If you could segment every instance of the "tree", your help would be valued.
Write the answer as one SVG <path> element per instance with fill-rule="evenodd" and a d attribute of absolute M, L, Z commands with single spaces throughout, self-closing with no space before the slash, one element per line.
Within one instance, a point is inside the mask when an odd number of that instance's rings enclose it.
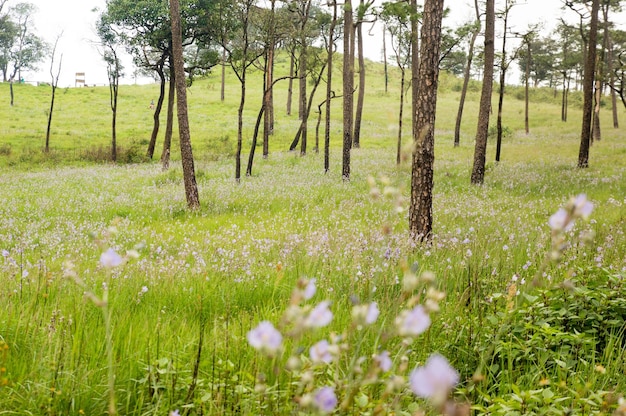
<path fill-rule="evenodd" d="M 523 77 L 525 84 L 525 110 L 524 115 L 525 129 L 525 133 L 529 135 L 529 86 L 531 74 L 531 69 L 533 60 L 532 47 L 538 35 L 537 26 L 531 26 L 526 32 L 521 35 L 522 41 L 522 46 L 525 46 L 525 51 L 519 54 L 524 66 L 524 77 Z"/>
<path fill-rule="evenodd" d="M 264 49 L 258 44 L 253 27 L 256 9 L 256 0 L 238 0 L 233 10 L 237 16 L 236 20 L 230 21 L 232 35 L 227 37 L 225 35 L 226 31 L 222 31 L 220 42 L 227 52 L 228 60 L 241 86 L 241 92 L 240 103 L 238 108 L 237 125 L 237 143 L 235 159 L 235 180 L 240 183 L 241 175 L 241 156 L 243 137 L 243 116 L 246 98 L 247 76 L 248 70 L 255 61 L 264 54 Z"/>
<path fill-rule="evenodd" d="M 151 75 L 156 73 L 160 81 L 160 91 L 153 117 L 153 127 L 147 151 L 147 157 L 153 157 L 160 124 L 160 115 L 165 95 L 165 84 L 168 79 L 171 85 L 170 92 L 175 95 L 174 78 L 166 75 L 166 65 L 170 67 L 167 72 L 171 73 L 172 62 L 171 27 L 168 4 L 160 0 L 108 0 L 106 11 L 107 19 L 119 35 L 119 40 L 133 58 L 134 64 L 143 72 Z M 217 52 L 207 45 L 207 39 L 215 37 L 215 33 L 209 29 L 208 19 L 214 8 L 214 3 L 207 0 L 189 0 L 181 5 L 183 44 L 185 50 L 186 68 L 190 81 L 197 74 L 204 74 L 218 62 Z M 173 106 L 168 106 L 168 124 L 173 118 Z M 169 158 L 169 146 L 163 150 L 162 160 Z M 171 143 L 171 136 L 167 136 L 167 129 L 165 142 Z"/>
<path fill-rule="evenodd" d="M 454 147 L 458 147 L 460 144 L 460 133 L 463 111 L 469 83 L 472 65 L 472 61 L 474 56 L 474 50 L 475 42 L 481 29 L 480 14 L 478 0 L 474 0 L 474 2 L 476 17 L 471 34 L 468 47 L 467 61 L 464 70 L 463 79 L 463 83 L 455 125 L 454 142 Z"/>
<path fill-rule="evenodd" d="M 9 16 L 0 18 L 0 24 L 7 30 L 0 37 L 0 46 L 6 49 L 1 53 L 0 64 L 3 68 L 3 79 L 9 81 L 10 87 L 10 105 L 14 106 L 14 90 L 13 85 L 17 76 L 18 81 L 22 81 L 22 72 L 36 69 L 38 64 L 44 58 L 47 48 L 45 42 L 35 34 L 31 21 L 32 16 L 36 10 L 34 5 L 29 3 L 19 3 L 9 10 Z"/>
<path fill-rule="evenodd" d="M 327 85 L 325 105 L 325 123 L 324 146 L 324 170 L 326 174 L 329 170 L 330 127 L 331 107 L 331 99 L 334 94 L 332 89 L 333 57 L 335 46 L 335 30 L 337 22 L 337 0 L 332 0 L 332 3 L 329 3 L 333 10 L 331 22 L 329 28 L 329 32 L 327 48 L 328 53 L 327 64 Z"/>
<path fill-rule="evenodd" d="M 482 184 L 484 180 L 487 142 L 491 104 L 491 98 L 494 67 L 495 10 L 494 9 L 494 0 L 486 0 L 486 6 L 485 29 L 484 52 L 484 63 L 483 82 L 480 103 L 473 166 L 471 177 L 471 184 Z"/>
<path fill-rule="evenodd" d="M 434 153 L 434 137 L 439 67 L 439 57 L 444 0 L 425 0 L 424 9 L 424 17 L 421 35 L 422 40 L 418 80 L 419 84 L 418 89 L 419 93 L 416 105 L 416 127 L 414 137 L 415 147 L 413 153 L 411 183 L 411 198 L 409 214 L 409 228 L 412 238 L 419 241 L 430 239 L 432 231 L 432 200 Z"/>
<path fill-rule="evenodd" d="M 582 49 L 579 41 L 577 43 L 576 29 L 566 24 L 562 19 L 560 23 L 552 37 L 557 40 L 556 47 L 560 52 L 555 57 L 555 69 L 560 74 L 562 87 L 561 108 L 561 119 L 563 122 L 567 121 L 568 111 L 568 102 L 570 86 L 570 82 L 572 78 L 572 72 L 576 70 L 582 60 Z"/>
<path fill-rule="evenodd" d="M 506 44 L 508 28 L 508 19 L 510 10 L 516 4 L 514 0 L 505 0 L 505 8 L 501 14 L 503 21 L 502 50 L 501 55 L 500 72 L 499 95 L 498 101 L 497 124 L 496 154 L 495 157 L 496 162 L 500 161 L 502 138 L 502 116 L 504 95 L 506 74 L 510 62 L 507 58 L 507 53 Z"/>
<path fill-rule="evenodd" d="M 366 23 L 366 17 L 369 10 L 375 1 L 369 0 L 366 3 L 365 0 L 361 0 L 357 12 L 357 20 L 355 25 L 356 43 L 358 51 L 359 75 L 359 85 L 358 90 L 356 111 L 354 121 L 353 147 L 358 148 L 360 147 L 360 136 L 362 120 L 362 116 L 365 93 L 365 86 L 366 72 L 364 56 L 363 23 Z M 354 55 L 354 50 L 351 51 Z"/>
<path fill-rule="evenodd" d="M 181 21 L 179 0 L 170 0 L 170 9 L 172 36 L 172 52 L 176 82 L 177 106 L 178 123 L 179 127 L 180 144 L 184 183 L 187 205 L 192 210 L 199 209 L 200 205 L 198 192 L 195 175 L 194 162 L 189 129 L 187 106 L 186 86 L 183 53 L 183 47 Z"/>
<path fill-rule="evenodd" d="M 410 6 L 405 2 L 388 2 L 383 4 L 379 15 L 391 37 L 391 47 L 394 53 L 397 66 L 401 73 L 400 82 L 400 90 L 397 146 L 396 163 L 401 164 L 404 98 L 405 90 L 406 71 L 411 59 L 411 32 L 410 28 L 411 12 Z"/>
<path fill-rule="evenodd" d="M 112 113 L 112 117 L 111 132 L 112 136 L 111 147 L 111 158 L 114 163 L 117 159 L 116 129 L 118 104 L 119 82 L 123 69 L 118 52 L 119 41 L 119 37 L 108 19 L 106 14 L 101 14 L 100 18 L 97 25 L 97 32 L 100 39 L 101 54 L 107 66 L 107 72 L 110 95 L 110 106 Z"/>
<path fill-rule="evenodd" d="M 353 24 L 353 17 L 352 0 L 346 0 L 344 7 L 344 30 L 343 49 L 344 53 L 343 60 L 343 140 L 342 163 L 342 179 L 347 182 L 350 178 L 350 152 L 353 142 L 353 89 L 354 67 L 353 52 L 352 48 L 353 40 L 353 34 L 352 30 Z"/>
<path fill-rule="evenodd" d="M 589 165 L 589 151 L 591 140 L 591 132 L 594 78 L 596 58 L 596 51 L 598 24 L 599 0 L 592 0 L 591 19 L 589 30 L 588 49 L 585 59 L 583 90 L 583 115 L 582 122 L 581 141 L 579 150 L 578 165 L 579 168 L 587 168 Z"/>
<path fill-rule="evenodd" d="M 59 58 L 58 68 L 55 76 L 54 69 L 55 57 L 59 39 L 62 35 L 62 32 L 56 39 L 52 50 L 50 67 L 51 85 L 51 97 L 50 108 L 48 114 L 48 119 L 46 132 L 45 147 L 45 152 L 48 153 L 49 149 L 50 134 L 55 100 L 55 95 L 62 66 L 62 61 L 63 55 Z"/>

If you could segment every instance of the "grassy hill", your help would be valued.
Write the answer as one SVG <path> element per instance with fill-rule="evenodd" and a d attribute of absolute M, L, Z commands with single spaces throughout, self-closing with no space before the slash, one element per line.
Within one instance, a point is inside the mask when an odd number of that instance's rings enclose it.
<path fill-rule="evenodd" d="M 576 169 L 580 125 L 575 107 L 567 123 L 560 122 L 560 107 L 543 91 L 544 101 L 531 103 L 531 134 L 523 134 L 523 103 L 509 97 L 503 123 L 512 131 L 504 142 L 502 163 L 494 164 L 491 142 L 484 186 L 469 186 L 478 95 L 475 88 L 468 101 L 460 149 L 451 146 L 459 80 L 442 76 L 437 123 L 433 242 L 416 245 L 408 236 L 407 216 L 410 166 L 395 164 L 397 89 L 394 75 L 388 95 L 384 93 L 381 67 L 370 63 L 362 148 L 352 152 L 352 181 L 341 181 L 339 100 L 335 104 L 330 174 L 324 174 L 322 155 L 299 156 L 285 151 L 296 130 L 297 116 L 284 116 L 285 84 L 276 93 L 277 125 L 268 160 L 258 158 L 254 175 L 235 184 L 233 153 L 238 86 L 230 76 L 226 102 L 220 103 L 218 75 L 197 82 L 190 88 L 191 125 L 201 203 L 199 212 L 187 212 L 179 163 L 164 172 L 157 163 L 99 163 L 107 153 L 110 117 L 107 88 L 60 89 L 49 156 L 42 153 L 48 88 L 16 85 L 16 106 L 0 109 L 0 414 L 103 415 L 113 406 L 122 415 L 323 414 L 317 399 L 322 387 L 331 387 L 339 400 L 334 414 L 436 414 L 442 411 L 438 400 L 420 398 L 413 392 L 411 375 L 435 352 L 444 356 L 459 375 L 448 404 L 459 414 L 524 414 L 621 414 L 626 386 L 624 279 L 626 271 L 626 141 L 623 130 L 609 128 L 607 112 L 603 110 L 603 140 L 592 145 L 589 169 Z M 150 100 L 156 97 L 157 85 L 121 87 L 119 141 L 131 159 L 141 160 L 151 128 Z M 595 206 L 588 221 L 580 219 L 564 233 L 550 228 L 548 221 L 572 196 L 584 193 Z M 249 331 L 268 320 L 283 334 L 281 348 L 269 355 L 250 346 Z M 423 334 L 408 334 L 400 329 L 417 304 L 425 306 L 432 323 Z M 260 100 L 260 76 L 253 75 L 246 115 L 246 139 L 250 136 Z M 309 317 L 327 300 L 333 316 L 327 327 Z M 330 363 L 320 362 L 311 351 L 324 352 L 323 339 L 330 345 Z M 373 324 L 362 308 L 376 302 L 380 314 Z M 391 367 L 379 364 L 387 350 Z M 309 299 L 311 279 L 315 279 L 316 293 Z M 8 86 L 1 85 L 0 97 L 8 97 Z"/>

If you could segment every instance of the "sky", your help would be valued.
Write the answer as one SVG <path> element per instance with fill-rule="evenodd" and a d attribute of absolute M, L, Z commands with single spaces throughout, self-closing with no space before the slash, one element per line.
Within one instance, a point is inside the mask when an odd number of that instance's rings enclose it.
<path fill-rule="evenodd" d="M 61 74 L 59 82 L 60 87 L 74 86 L 76 72 L 84 72 L 87 84 L 103 85 L 107 83 L 106 67 L 97 49 L 97 36 L 95 32 L 95 24 L 98 14 L 94 9 L 105 9 L 106 0 L 10 0 L 10 4 L 15 4 L 19 1 L 27 1 L 37 6 L 37 12 L 34 18 L 34 24 L 37 34 L 50 44 L 62 33 L 57 49 L 57 63 L 61 52 L 63 56 Z M 511 10 L 510 19 L 512 29 L 522 31 L 530 24 L 542 23 L 547 34 L 554 27 L 559 17 L 564 16 L 568 21 L 577 22 L 577 16 L 571 11 L 561 10 L 563 0 L 518 0 L 518 4 Z M 444 23 L 452 27 L 474 19 L 473 0 L 446 0 L 444 4 L 451 9 L 451 15 Z M 378 24 L 376 29 L 372 31 L 373 35 L 371 39 L 366 41 L 366 56 L 373 61 L 382 61 L 382 36 Z M 50 82 L 50 57 L 40 65 L 39 71 L 22 74 L 26 81 L 37 82 Z M 153 82 L 149 79 L 134 79 L 130 57 L 126 57 L 126 74 L 121 83 Z M 501 8 L 502 0 L 496 0 L 496 9 Z M 626 17 L 615 20 L 626 23 Z M 375 0 L 379 3 L 383 0 Z"/>

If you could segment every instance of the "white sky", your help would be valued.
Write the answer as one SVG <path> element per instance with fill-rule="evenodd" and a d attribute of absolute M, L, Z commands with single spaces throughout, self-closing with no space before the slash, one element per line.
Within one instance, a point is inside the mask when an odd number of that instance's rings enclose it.
<path fill-rule="evenodd" d="M 61 52 L 63 56 L 62 72 L 59 83 L 59 87 L 74 86 L 75 72 L 85 72 L 87 84 L 107 84 L 106 68 L 95 46 L 97 38 L 94 28 L 98 13 L 92 11 L 95 7 L 101 10 L 105 8 L 106 0 L 11 0 L 12 6 L 20 1 L 25 1 L 35 4 L 38 10 L 34 20 L 37 33 L 51 45 L 59 33 L 63 32 L 57 50 L 57 60 Z M 563 0 L 518 0 L 519 4 L 512 9 L 510 16 L 511 27 L 520 31 L 526 29 L 529 24 L 543 23 L 547 32 L 555 27 L 559 17 L 563 16 L 569 21 L 577 22 L 577 16 L 571 11 L 561 9 Z M 474 19 L 473 0 L 445 0 L 445 6 L 451 8 L 451 16 L 444 24 L 454 26 Z M 366 42 L 366 56 L 375 61 L 381 61 L 382 39 L 380 30 L 376 30 L 377 35 Z M 50 62 L 49 58 L 40 65 L 39 71 L 23 74 L 26 81 L 50 81 Z M 133 69 L 129 61 L 126 65 L 124 84 L 134 82 L 132 75 Z M 502 9 L 503 0 L 496 0 L 496 9 Z M 626 18 L 615 19 L 615 21 L 626 23 Z"/>

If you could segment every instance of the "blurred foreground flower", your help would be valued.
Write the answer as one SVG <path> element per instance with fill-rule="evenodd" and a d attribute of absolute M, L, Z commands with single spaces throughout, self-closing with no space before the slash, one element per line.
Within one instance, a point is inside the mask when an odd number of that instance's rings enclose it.
<path fill-rule="evenodd" d="M 560 208 L 557 212 L 550 217 L 548 223 L 552 230 L 557 231 L 568 231 L 573 227 L 575 219 L 580 218 L 587 219 L 593 210 L 593 204 L 588 201 L 585 194 L 579 194 L 579 195 L 571 199 L 564 208 Z"/>
<path fill-rule="evenodd" d="M 459 382 L 459 374 L 448 362 L 444 357 L 438 354 L 433 354 L 428 359 L 423 367 L 418 367 L 411 372 L 410 377 L 410 385 L 413 392 L 419 397 L 433 400 L 436 404 L 443 401 L 451 390 Z"/>
<path fill-rule="evenodd" d="M 118 266 L 122 264 L 123 259 L 114 249 L 110 248 L 100 256 L 100 264 L 107 268 L 113 268 Z"/>
<path fill-rule="evenodd" d="M 427 330 L 431 323 L 430 317 L 423 306 L 419 305 L 410 311 L 404 310 L 396 319 L 396 324 L 399 335 L 403 336 L 410 335 L 419 335 Z"/>
<path fill-rule="evenodd" d="M 267 321 L 263 321 L 255 328 L 248 332 L 247 337 L 249 344 L 255 349 L 272 354 L 280 349 L 282 342 L 282 336 L 279 331 L 274 328 L 273 324 Z"/>
<path fill-rule="evenodd" d="M 384 372 L 386 372 L 390 370 L 392 366 L 392 360 L 391 360 L 389 351 L 383 351 L 383 352 L 375 356 L 374 359 L 380 369 Z"/>
<path fill-rule="evenodd" d="M 309 328 L 316 327 L 323 327 L 327 325 L 331 322 L 333 315 L 329 309 L 330 301 L 323 301 L 318 304 L 309 314 L 306 318 L 304 322 L 305 327 Z"/>
<path fill-rule="evenodd" d="M 337 405 L 338 401 L 333 388 L 327 386 L 321 388 L 316 391 L 314 398 L 314 403 L 317 408 L 324 413 L 328 413 L 333 411 Z"/>

